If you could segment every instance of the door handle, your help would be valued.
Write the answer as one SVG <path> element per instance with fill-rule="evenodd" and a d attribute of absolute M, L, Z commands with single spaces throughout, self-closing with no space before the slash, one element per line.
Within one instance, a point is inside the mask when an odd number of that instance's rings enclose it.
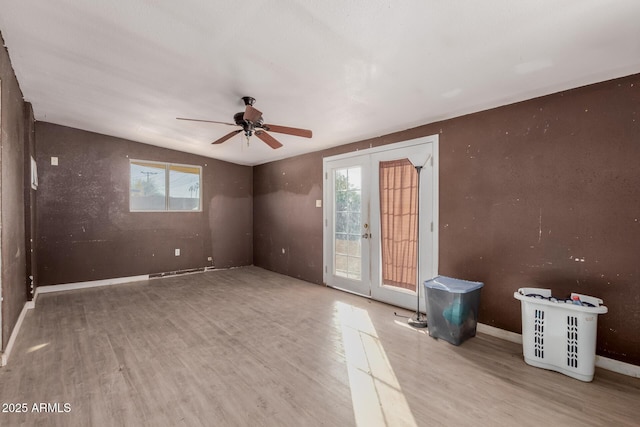
<path fill-rule="evenodd" d="M 364 224 L 364 229 L 367 230 L 363 235 L 362 233 L 362 238 L 367 239 L 371 238 L 371 233 L 368 232 L 369 228 L 369 224 L 367 223 Z"/>

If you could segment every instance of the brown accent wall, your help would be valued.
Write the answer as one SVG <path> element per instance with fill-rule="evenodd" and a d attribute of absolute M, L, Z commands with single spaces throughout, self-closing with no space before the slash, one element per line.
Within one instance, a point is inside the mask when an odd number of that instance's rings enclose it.
<path fill-rule="evenodd" d="M 564 296 L 573 291 L 602 298 L 610 313 L 599 316 L 597 354 L 640 366 L 640 168 L 640 74 L 637 74 L 440 122 L 320 152 L 254 167 L 254 260 L 256 265 L 316 283 L 322 282 L 322 210 L 315 207 L 315 199 L 322 199 L 322 157 L 439 133 L 440 154 L 439 274 L 484 282 L 479 318 L 480 322 L 515 332 L 521 332 L 520 305 L 512 294 L 520 287 L 549 287 L 557 296 Z"/>
<path fill-rule="evenodd" d="M 31 103 L 25 102 L 24 107 L 25 122 L 24 137 L 25 144 L 24 161 L 24 183 L 25 217 L 24 221 L 25 233 L 25 265 L 26 283 L 25 289 L 28 300 L 32 300 L 34 296 L 37 280 L 36 223 L 36 189 L 32 188 L 31 177 L 31 158 L 36 159 L 35 148 L 35 120 Z"/>
<path fill-rule="evenodd" d="M 270 270 L 315 283 L 322 283 L 322 208 L 315 208 L 315 200 L 322 199 L 322 157 L 317 153 L 313 153 L 255 167 L 254 169 L 254 264 Z"/>
<path fill-rule="evenodd" d="M 25 271 L 24 182 L 25 127 L 28 123 L 29 118 L 25 116 L 25 111 L 22 93 L 14 73 L 7 49 L 0 46 L 1 117 L 0 188 L 1 269 L 2 303 L 2 349 L 4 349 L 14 328 L 21 311 L 27 299 Z M 0 42 L 5 46 L 1 35 Z"/>
<path fill-rule="evenodd" d="M 37 193 L 37 225 L 38 285 L 51 285 L 174 271 L 211 266 L 219 268 L 252 264 L 252 168 L 103 135 L 43 122 L 36 122 L 37 163 L 39 170 L 39 185 Z M 129 212 L 129 159 L 137 159 L 197 165 L 202 166 L 203 212 Z M 59 166 L 51 166 L 51 157 L 58 157 Z M 173 255 L 176 248 L 181 250 L 181 256 Z M 213 256 L 212 263 L 206 259 Z"/>

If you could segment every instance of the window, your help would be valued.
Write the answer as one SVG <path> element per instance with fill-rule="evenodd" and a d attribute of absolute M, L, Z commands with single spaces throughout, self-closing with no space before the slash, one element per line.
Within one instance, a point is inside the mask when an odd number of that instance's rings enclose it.
<path fill-rule="evenodd" d="M 201 211 L 201 176 L 202 168 L 197 166 L 137 160 L 130 160 L 130 211 Z"/>

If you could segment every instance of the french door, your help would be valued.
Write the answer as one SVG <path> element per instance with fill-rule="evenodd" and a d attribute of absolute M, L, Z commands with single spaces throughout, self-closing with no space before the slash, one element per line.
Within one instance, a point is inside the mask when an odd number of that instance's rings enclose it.
<path fill-rule="evenodd" d="M 438 188 L 437 173 L 438 136 L 427 137 L 327 158 L 324 161 L 324 282 L 329 286 L 369 297 L 398 306 L 416 310 L 416 285 L 437 275 L 437 192 Z M 382 221 L 389 221 L 387 211 L 381 213 L 381 200 L 385 193 L 381 188 L 381 177 L 387 164 L 404 164 L 404 174 L 412 177 L 414 188 L 413 215 L 409 250 L 394 252 L 398 262 L 407 262 L 410 276 L 404 285 L 388 278 L 388 274 L 383 275 L 384 263 L 389 264 L 388 260 L 383 258 L 382 246 L 395 236 L 393 230 L 385 229 L 386 236 L 382 236 Z M 416 276 L 416 250 L 419 251 L 418 269 L 420 277 Z M 415 197 L 418 187 L 420 191 L 420 197 Z M 417 176 L 421 179 L 417 187 Z M 415 166 L 420 167 L 420 174 Z"/>

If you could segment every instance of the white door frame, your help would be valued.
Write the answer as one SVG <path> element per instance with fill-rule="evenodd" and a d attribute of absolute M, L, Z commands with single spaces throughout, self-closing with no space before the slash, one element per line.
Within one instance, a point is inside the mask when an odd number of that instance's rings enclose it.
<path fill-rule="evenodd" d="M 420 267 L 421 276 L 419 280 L 420 285 L 426 280 L 437 275 L 438 270 L 439 212 L 439 138 L 438 134 L 386 145 L 323 158 L 323 175 L 324 179 L 323 194 L 323 283 L 329 287 L 330 277 L 332 273 L 328 267 L 333 253 L 332 247 L 327 246 L 329 218 L 334 214 L 328 211 L 333 203 L 327 203 L 332 190 L 328 185 L 328 163 L 359 156 L 375 154 L 425 144 L 431 144 L 432 172 L 428 178 L 432 181 L 433 190 L 428 201 L 422 196 L 420 206 L 421 211 L 420 218 L 420 225 L 421 235 L 425 232 L 431 233 L 431 245 L 427 248 L 422 247 Z M 379 268 L 378 263 L 372 262 L 372 268 Z M 415 309 L 415 299 L 412 305 L 404 308 Z M 427 177 L 421 176 L 421 181 L 423 185 Z M 429 218 L 424 214 L 431 210 Z M 405 291 L 410 293 L 415 296 L 415 292 Z M 426 170 L 422 170 L 424 175 Z"/>

